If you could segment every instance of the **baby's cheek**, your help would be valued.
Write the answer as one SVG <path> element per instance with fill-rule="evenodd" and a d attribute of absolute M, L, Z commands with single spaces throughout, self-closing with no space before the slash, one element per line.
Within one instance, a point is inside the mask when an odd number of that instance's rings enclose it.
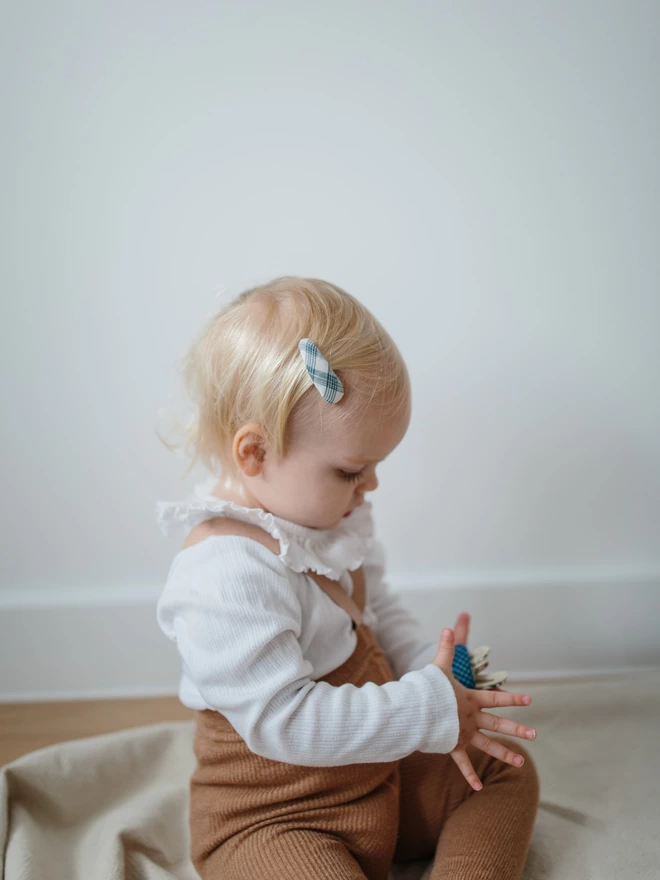
<path fill-rule="evenodd" d="M 343 486 L 337 486 L 338 479 L 329 479 L 326 477 L 322 477 L 307 483 L 315 499 L 326 506 L 335 504 L 340 499 Z"/>
<path fill-rule="evenodd" d="M 318 497 L 322 499 L 325 506 L 328 510 L 341 515 L 349 505 L 351 494 L 350 487 L 342 485 L 338 477 L 335 481 L 327 481 L 319 492 Z"/>

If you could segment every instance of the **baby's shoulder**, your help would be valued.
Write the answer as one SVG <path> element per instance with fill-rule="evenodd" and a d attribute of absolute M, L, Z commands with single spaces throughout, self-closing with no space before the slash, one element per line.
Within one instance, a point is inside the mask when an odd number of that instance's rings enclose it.
<path fill-rule="evenodd" d="M 213 517 L 200 522 L 190 530 L 183 545 L 183 549 L 193 546 L 211 536 L 235 536 L 249 538 L 260 543 L 277 556 L 280 552 L 280 545 L 277 539 L 255 524 L 227 517 Z"/>
<path fill-rule="evenodd" d="M 214 580 L 223 576 L 231 580 L 251 578 L 256 575 L 269 577 L 273 580 L 292 582 L 290 570 L 280 558 L 279 541 L 256 525 L 227 517 L 212 517 L 199 522 L 189 531 L 182 548 L 174 557 L 170 572 L 170 577 L 187 579 L 193 575 L 197 581 Z"/>
<path fill-rule="evenodd" d="M 248 620 L 253 628 L 257 619 L 270 620 L 275 616 L 285 614 L 287 618 L 300 624 L 303 615 L 297 576 L 273 553 L 260 542 L 244 534 L 238 534 L 200 523 L 201 528 L 194 526 L 184 547 L 175 555 L 158 601 L 158 619 L 166 629 L 177 615 L 190 621 L 190 627 L 207 627 L 217 633 L 219 627 L 224 626 L 233 632 Z"/>

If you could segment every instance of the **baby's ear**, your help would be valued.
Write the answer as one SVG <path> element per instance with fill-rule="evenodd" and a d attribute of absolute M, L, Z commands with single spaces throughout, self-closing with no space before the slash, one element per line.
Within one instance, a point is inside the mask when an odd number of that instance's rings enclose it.
<path fill-rule="evenodd" d="M 233 447 L 234 460 L 241 471 L 245 476 L 256 476 L 261 472 L 266 453 L 266 445 L 264 433 L 258 425 L 251 424 L 243 427 L 235 435 Z"/>

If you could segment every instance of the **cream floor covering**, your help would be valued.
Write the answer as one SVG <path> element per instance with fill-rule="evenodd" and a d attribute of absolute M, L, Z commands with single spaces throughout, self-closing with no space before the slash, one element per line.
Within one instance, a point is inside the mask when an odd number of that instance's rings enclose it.
<path fill-rule="evenodd" d="M 3 850 L 3 880 L 166 880 L 195 880 L 196 875 L 187 857 L 187 784 L 193 766 L 191 722 L 168 722 L 55 745 L 24 756 L 5 767 L 0 778 L 0 844 Z M 526 684 L 523 689 L 533 696 L 533 707 L 502 712 L 536 726 L 538 737 L 529 747 L 541 777 L 541 804 L 523 880 L 660 879 L 660 695 L 659 674 L 642 673 L 589 680 Z M 392 867 L 391 880 L 428 880 L 429 862 Z"/>

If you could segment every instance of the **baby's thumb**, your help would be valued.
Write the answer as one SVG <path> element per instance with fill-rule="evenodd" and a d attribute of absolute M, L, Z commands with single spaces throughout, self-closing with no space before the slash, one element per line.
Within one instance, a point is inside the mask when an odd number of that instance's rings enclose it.
<path fill-rule="evenodd" d="M 437 654 L 434 660 L 434 664 L 442 669 L 447 674 L 451 673 L 454 655 L 454 635 L 453 630 L 446 628 L 442 630 Z"/>

